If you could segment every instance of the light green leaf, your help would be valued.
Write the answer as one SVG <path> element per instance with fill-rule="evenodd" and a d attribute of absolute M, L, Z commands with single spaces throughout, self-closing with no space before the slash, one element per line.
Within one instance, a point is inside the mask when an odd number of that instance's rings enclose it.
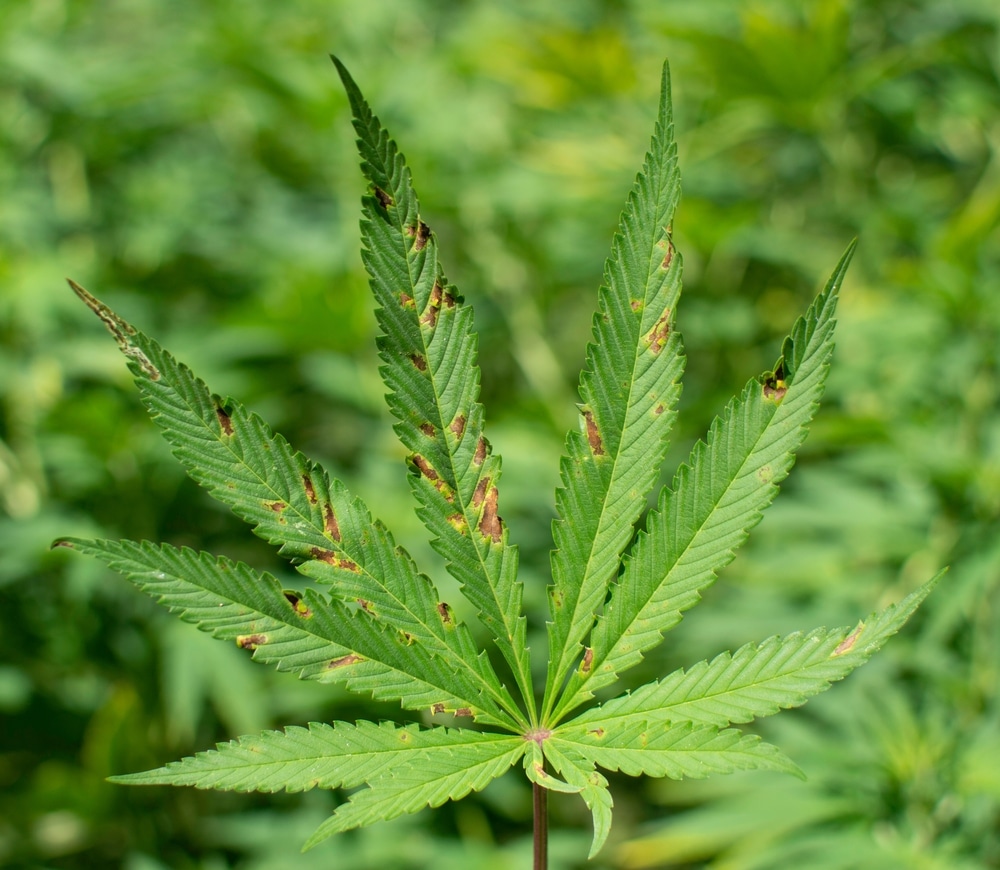
<path fill-rule="evenodd" d="M 381 777 L 392 778 L 401 767 L 412 764 L 433 765 L 435 756 L 465 750 L 471 757 L 481 750 L 491 756 L 501 750 L 507 751 L 517 742 L 514 738 L 445 727 L 422 729 L 415 725 L 401 726 L 362 721 L 354 724 L 339 722 L 333 724 L 311 723 L 306 727 L 291 726 L 282 731 L 268 731 L 217 745 L 216 749 L 198 753 L 155 770 L 111 777 L 112 782 L 136 785 L 170 785 L 247 792 L 304 791 L 314 788 L 353 788 Z"/>
<path fill-rule="evenodd" d="M 572 794 L 581 791 L 581 786 L 571 784 L 554 776 L 547 768 L 546 761 L 546 754 L 537 740 L 528 740 L 528 749 L 525 753 L 522 760 L 526 775 L 531 782 L 547 790 Z"/>
<path fill-rule="evenodd" d="M 854 250 L 853 243 L 841 260 L 825 288 L 786 338 L 776 370 L 749 382 L 743 392 L 712 425 L 706 442 L 698 442 L 675 476 L 672 490 L 663 489 L 657 508 L 652 511 L 626 559 L 624 569 L 593 632 L 591 649 L 572 678 L 558 710 L 562 715 L 641 660 L 643 652 L 655 646 L 681 619 L 681 613 L 699 602 L 701 590 L 713 583 L 719 570 L 729 563 L 778 492 L 778 484 L 787 476 L 822 394 L 833 348 L 834 315 L 838 290 Z"/>
<path fill-rule="evenodd" d="M 592 814 L 594 827 L 594 834 L 588 858 L 592 858 L 600 851 L 607 839 L 611 827 L 613 802 L 606 778 L 596 771 L 594 762 L 565 745 L 559 748 L 548 740 L 545 751 L 546 757 L 557 771 L 561 773 L 569 784 L 577 786 L 580 794 Z"/>
<path fill-rule="evenodd" d="M 362 241 L 371 287 L 378 304 L 376 314 L 383 334 L 378 341 L 389 406 L 399 421 L 393 428 L 410 453 L 410 485 L 420 504 L 418 513 L 432 535 L 432 541 L 485 623 L 511 668 L 530 711 L 534 709 L 521 583 L 517 580 L 517 549 L 507 543 L 507 530 L 498 512 L 498 488 L 502 464 L 483 434 L 484 413 L 479 398 L 479 372 L 472 311 L 446 279 L 439 262 L 437 239 L 423 220 L 405 161 L 341 63 L 333 58 L 352 105 L 363 171 L 373 188 L 363 199 Z"/>
<path fill-rule="evenodd" d="M 896 634 L 940 580 L 941 573 L 901 601 L 870 617 L 855 628 L 817 629 L 806 634 L 796 633 L 783 638 L 773 637 L 758 645 L 748 644 L 734 654 L 724 653 L 709 663 L 705 661 L 587 711 L 565 726 L 592 728 L 614 722 L 626 728 L 647 723 L 667 724 L 685 722 L 720 726 L 746 722 L 806 703 L 808 698 L 822 692 L 869 659 L 892 635 Z"/>
<path fill-rule="evenodd" d="M 645 775 L 675 779 L 697 778 L 749 769 L 768 769 L 802 775 L 797 766 L 775 747 L 762 741 L 755 735 L 745 735 L 735 729 L 720 730 L 713 726 L 697 726 L 687 722 L 675 724 L 652 722 L 607 720 L 597 719 L 585 726 L 573 724 L 561 727 L 549 739 L 558 750 L 567 747 L 601 767 L 633 776 Z"/>
<path fill-rule="evenodd" d="M 521 757 L 527 744 L 521 737 L 477 733 L 466 731 L 451 731 L 447 742 L 423 748 L 413 760 L 409 760 L 374 778 L 368 778 L 369 787 L 357 792 L 314 832 L 302 849 L 307 850 L 336 833 L 420 810 L 428 806 L 437 807 L 450 800 L 458 800 L 473 791 L 479 791 L 508 770 Z"/>
<path fill-rule="evenodd" d="M 255 661 L 274 664 L 305 679 L 344 683 L 348 689 L 386 700 L 399 700 L 405 708 L 441 712 L 462 712 L 489 724 L 504 725 L 506 721 L 491 703 L 478 695 L 478 686 L 418 644 L 412 644 L 361 611 L 351 612 L 345 605 L 311 589 L 298 594 L 284 589 L 273 576 L 257 573 L 244 564 L 164 544 L 66 539 L 59 543 L 101 559 L 181 617 L 218 638 L 232 641 L 252 652 Z"/>
<path fill-rule="evenodd" d="M 684 359 L 673 320 L 680 291 L 681 260 L 671 241 L 671 222 L 680 192 L 673 128 L 668 67 L 664 64 L 658 117 L 647 156 L 627 201 L 606 267 L 585 368 L 580 380 L 581 430 L 569 432 L 560 468 L 562 484 L 556 495 L 557 520 L 553 523 L 552 585 L 550 589 L 549 660 L 544 711 L 549 714 L 617 571 L 620 558 L 657 477 L 667 449 L 667 436 L 674 419 Z"/>

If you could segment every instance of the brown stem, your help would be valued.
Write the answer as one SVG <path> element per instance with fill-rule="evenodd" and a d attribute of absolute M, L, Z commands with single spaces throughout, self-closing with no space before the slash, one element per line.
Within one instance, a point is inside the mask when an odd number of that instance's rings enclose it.
<path fill-rule="evenodd" d="M 533 866 L 534 870 L 547 870 L 548 842 L 547 789 L 533 782 L 533 817 L 534 833 Z"/>

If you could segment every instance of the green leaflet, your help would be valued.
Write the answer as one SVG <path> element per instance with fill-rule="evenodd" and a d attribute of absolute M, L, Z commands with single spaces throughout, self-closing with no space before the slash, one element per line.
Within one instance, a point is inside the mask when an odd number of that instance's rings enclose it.
<path fill-rule="evenodd" d="M 555 745 L 572 747 L 579 754 L 608 770 L 618 770 L 633 777 L 642 774 L 673 779 L 690 778 L 703 778 L 714 773 L 728 773 L 744 769 L 771 769 L 802 775 L 797 767 L 775 747 L 765 743 L 755 735 L 745 735 L 735 729 L 720 730 L 713 726 L 695 726 L 688 722 L 665 726 L 658 723 L 633 722 L 627 725 L 607 728 L 597 725 L 591 728 L 562 731 L 552 738 Z"/>
<path fill-rule="evenodd" d="M 498 512 L 498 488 L 501 466 L 483 433 L 483 406 L 478 402 L 479 374 L 472 311 L 446 279 L 439 263 L 436 237 L 422 219 L 405 160 L 370 109 L 343 64 L 333 58 L 352 105 L 363 171 L 372 187 L 363 200 L 362 238 L 364 259 L 377 305 L 376 314 L 383 334 L 378 342 L 389 407 L 399 420 L 394 429 L 410 453 L 410 486 L 420 504 L 418 514 L 432 535 L 432 542 L 492 633 L 497 647 L 511 668 L 530 714 L 534 719 L 534 698 L 522 603 L 522 585 L 517 579 L 517 549 L 507 543 L 507 531 Z"/>
<path fill-rule="evenodd" d="M 943 576 L 943 571 L 899 603 L 874 614 L 852 630 L 845 628 L 797 633 L 781 639 L 775 637 L 758 644 L 747 644 L 734 654 L 723 653 L 710 663 L 704 661 L 688 669 L 678 670 L 666 677 L 581 714 L 565 726 L 567 731 L 653 722 L 666 723 L 685 722 L 723 726 L 777 713 L 781 709 L 799 706 L 868 660 L 884 643 L 902 627 Z"/>
<path fill-rule="evenodd" d="M 480 687 L 417 644 L 399 642 L 398 635 L 367 617 L 363 610 L 354 611 L 314 590 L 296 593 L 283 589 L 271 575 L 259 575 L 241 563 L 163 544 L 65 539 L 59 543 L 101 559 L 183 618 L 217 637 L 253 651 L 254 660 L 297 673 L 300 678 L 343 683 L 350 689 L 386 700 L 399 700 L 405 708 L 454 712 L 459 711 L 495 725 L 505 723 L 480 696 Z"/>
<path fill-rule="evenodd" d="M 670 238 L 670 227 L 680 190 L 673 131 L 669 71 L 664 64 L 658 117 L 643 167 L 628 198 L 606 267 L 586 363 L 580 382 L 581 430 L 569 432 L 560 468 L 562 485 L 555 496 L 558 517 L 553 524 L 552 585 L 550 589 L 549 658 L 544 711 L 549 714 L 617 571 L 619 560 L 654 484 L 667 449 L 666 437 L 673 422 L 683 364 L 679 335 L 674 329 L 674 314 L 680 291 L 681 259 Z"/>
<path fill-rule="evenodd" d="M 546 750 L 547 757 L 555 769 L 572 785 L 579 789 L 579 793 L 592 814 L 594 830 L 592 843 L 588 858 L 594 857 L 603 846 L 610 832 L 612 817 L 613 800 L 609 790 L 607 779 L 595 769 L 595 762 L 587 757 L 570 744 L 559 741 L 549 741 Z"/>
<path fill-rule="evenodd" d="M 310 723 L 307 728 L 293 726 L 281 731 L 266 731 L 259 735 L 245 736 L 155 770 L 111 778 L 115 782 L 140 785 L 171 784 L 224 790 L 273 792 L 283 790 L 295 792 L 318 788 L 354 788 L 407 764 L 427 764 L 436 752 L 465 750 L 472 759 L 478 758 L 477 751 L 484 747 L 490 756 L 501 749 L 506 753 L 513 745 L 513 738 L 449 728 L 422 729 L 415 725 L 404 726 L 363 721 L 355 723 Z"/>
<path fill-rule="evenodd" d="M 366 722 L 318 724 L 247 736 L 152 771 L 115 777 L 115 782 L 270 792 L 328 788 L 357 789 L 305 844 L 308 849 L 335 833 L 465 797 L 521 762 L 528 780 L 548 791 L 579 794 L 594 816 L 593 857 L 610 835 L 613 801 L 603 770 L 680 779 L 755 768 L 801 773 L 777 748 L 730 727 L 801 704 L 862 664 L 907 622 L 939 577 L 853 629 L 820 629 L 745 645 L 569 716 L 656 646 L 731 559 L 774 498 L 817 410 L 832 353 L 835 305 L 854 247 L 848 248 L 825 288 L 786 338 L 775 370 L 753 379 L 725 408 L 638 530 L 637 524 L 666 452 L 685 360 L 675 322 L 682 262 L 670 236 L 680 188 L 667 67 L 663 70 L 659 111 L 648 153 L 625 206 L 605 269 L 580 389 L 581 427 L 567 436 L 553 526 L 546 681 L 542 688 L 533 683 L 517 554 L 499 512 L 500 461 L 485 438 L 472 310 L 443 275 L 435 236 L 422 218 L 404 159 L 341 63 L 335 60 L 352 108 L 368 192 L 362 201 L 363 256 L 377 308 L 381 371 L 421 520 L 494 642 L 483 651 L 430 580 L 358 499 L 234 400 L 222 400 L 166 351 L 74 283 L 72 288 L 111 330 L 133 372 L 147 408 L 190 475 L 319 586 L 299 593 L 239 562 L 162 543 L 66 539 L 56 543 L 97 557 L 197 628 L 252 652 L 255 661 L 426 713 L 453 713 L 496 731 Z M 519 699 L 502 683 L 494 665 L 513 676 Z"/>
<path fill-rule="evenodd" d="M 525 741 L 517 737 L 472 734 L 457 732 L 448 743 L 422 752 L 419 757 L 378 777 L 369 779 L 369 787 L 357 792 L 315 831 L 304 846 L 304 850 L 339 832 L 421 810 L 427 806 L 436 807 L 450 800 L 458 800 L 472 791 L 479 791 L 510 768 L 525 751 Z"/>

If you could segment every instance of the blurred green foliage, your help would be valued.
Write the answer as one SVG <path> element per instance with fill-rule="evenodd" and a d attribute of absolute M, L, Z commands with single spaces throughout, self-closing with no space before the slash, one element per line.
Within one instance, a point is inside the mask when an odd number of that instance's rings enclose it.
<path fill-rule="evenodd" d="M 974 868 L 1000 865 L 1000 52 L 1000 8 L 988 0 L 859 0 L 488 2 L 309 0 L 3 0 L 0 32 L 0 865 L 45 868 L 525 867 L 529 856 L 530 794 L 510 776 L 474 800 L 344 836 L 301 858 L 297 845 L 331 807 L 329 794 L 257 797 L 106 785 L 105 775 L 150 767 L 237 734 L 287 723 L 380 716 L 378 705 L 272 673 L 171 618 L 97 563 L 47 551 L 56 535 L 145 537 L 222 552 L 280 572 L 274 556 L 187 480 L 144 415 L 113 344 L 64 285 L 70 274 L 187 362 L 219 392 L 236 395 L 363 496 L 425 566 L 436 564 L 414 515 L 376 372 L 373 319 L 358 248 L 359 177 L 346 107 L 326 53 L 343 57 L 409 158 L 426 217 L 440 236 L 449 274 L 476 307 L 489 434 L 505 460 L 504 515 L 521 547 L 530 600 L 543 601 L 556 466 L 611 233 L 651 130 L 661 59 L 671 59 L 684 194 L 674 230 L 687 269 L 680 319 L 690 360 L 675 457 L 680 459 L 730 394 L 777 357 L 777 343 L 853 235 L 862 241 L 842 298 L 838 348 L 826 402 L 789 484 L 739 558 L 646 670 L 649 675 L 778 631 L 844 623 L 900 597 L 946 563 L 953 569 L 913 623 L 870 665 L 827 695 L 761 726 L 810 774 L 807 784 L 756 773 L 697 783 L 649 782 L 616 790 L 616 829 L 594 868 Z M 589 836 L 582 804 L 553 799 L 552 867 L 581 867 Z"/>

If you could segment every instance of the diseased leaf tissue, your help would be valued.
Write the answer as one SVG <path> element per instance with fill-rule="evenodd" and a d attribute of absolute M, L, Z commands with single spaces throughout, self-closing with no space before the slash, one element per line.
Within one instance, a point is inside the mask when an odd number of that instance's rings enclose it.
<path fill-rule="evenodd" d="M 187 621 L 302 679 L 341 683 L 350 690 L 426 713 L 454 713 L 463 727 L 334 722 L 245 737 L 152 771 L 115 777 L 115 782 L 263 791 L 359 787 L 309 839 L 308 847 L 337 832 L 462 798 L 522 762 L 527 777 L 547 789 L 579 793 L 594 815 L 593 856 L 610 830 L 612 798 L 598 767 L 635 776 L 698 777 L 750 768 L 798 771 L 781 750 L 730 726 L 801 704 L 867 660 L 913 613 L 937 579 L 854 628 L 820 629 L 743 647 L 595 705 L 594 692 L 614 683 L 672 630 L 729 561 L 772 500 L 819 405 L 833 346 L 834 308 L 852 249 L 784 343 L 780 360 L 730 401 L 635 532 L 666 453 L 685 361 L 676 323 L 683 262 L 670 234 L 680 190 L 666 65 L 650 151 L 628 197 L 607 261 L 580 389 L 581 425 L 567 435 L 554 521 L 545 684 L 535 687 L 529 651 L 517 555 L 501 515 L 501 463 L 485 436 L 472 310 L 444 276 L 435 235 L 421 217 L 407 166 L 344 67 L 335 60 L 351 104 L 368 194 L 362 200 L 363 255 L 377 307 L 382 372 L 397 434 L 409 453 L 408 478 L 421 520 L 494 642 L 483 652 L 436 587 L 360 500 L 234 400 L 223 401 L 167 352 L 76 284 L 72 288 L 109 328 L 126 358 L 151 415 L 192 477 L 319 585 L 299 593 L 242 563 L 165 544 L 66 539 L 56 543 L 99 557 Z"/>

